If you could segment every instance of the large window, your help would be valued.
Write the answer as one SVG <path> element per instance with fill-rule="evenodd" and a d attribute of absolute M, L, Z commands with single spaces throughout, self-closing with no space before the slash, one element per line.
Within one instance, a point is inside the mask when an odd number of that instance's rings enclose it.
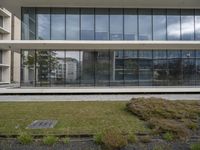
<path fill-rule="evenodd" d="M 22 39 L 31 40 L 35 40 L 36 36 L 36 25 L 35 8 L 25 8 L 23 9 L 22 10 L 22 21 L 23 19 L 22 24 Z"/>
<path fill-rule="evenodd" d="M 194 10 L 181 10 L 181 30 L 182 40 L 194 40 Z"/>
<path fill-rule="evenodd" d="M 138 13 L 139 17 L 139 40 L 152 40 L 152 10 L 150 9 L 139 9 L 139 15 Z"/>
<path fill-rule="evenodd" d="M 66 39 L 69 40 L 79 40 L 80 38 L 80 16 L 79 12 L 80 13 L 79 9 L 72 8 L 68 8 L 67 10 L 66 8 Z"/>
<path fill-rule="evenodd" d="M 181 21 L 180 14 L 180 10 L 173 9 L 169 9 L 168 11 L 167 9 L 167 39 L 170 40 L 178 40 L 182 39 L 180 37 L 180 19 Z"/>
<path fill-rule="evenodd" d="M 200 40 L 200 10 L 195 10 L 195 38 L 196 40 Z"/>
<path fill-rule="evenodd" d="M 94 9 L 81 9 L 81 40 L 94 40 Z"/>
<path fill-rule="evenodd" d="M 137 40 L 138 38 L 138 28 L 137 13 L 137 9 L 125 9 L 124 12 L 124 40 Z"/>
<path fill-rule="evenodd" d="M 25 40 L 94 40 L 200 40 L 200 9 L 147 9 L 125 8 L 123 9 L 111 8 L 46 8 L 22 8 L 22 39 Z"/>
<path fill-rule="evenodd" d="M 191 86 L 200 85 L 200 50 L 85 50 L 38 50 L 22 50 L 21 59 L 22 59 L 21 70 L 21 84 L 27 86 L 66 86 L 138 86 Z"/>
<path fill-rule="evenodd" d="M 3 62 L 3 57 L 2 53 L 3 53 L 1 49 L 0 51 L 0 64 L 4 63 Z"/>
<path fill-rule="evenodd" d="M 95 14 L 95 39 L 98 40 L 109 40 L 109 13 L 108 15 L 109 11 L 108 9 L 96 9 Z"/>
<path fill-rule="evenodd" d="M 123 9 L 110 9 L 110 40 L 123 40 L 123 15 L 122 15 L 123 13 Z"/>
<path fill-rule="evenodd" d="M 0 27 L 3 27 L 3 16 L 0 16 Z"/>
<path fill-rule="evenodd" d="M 37 23 L 37 39 L 40 40 L 48 40 L 52 39 L 50 37 L 50 9 L 48 8 L 41 8 L 37 9 L 37 21 L 36 19 Z"/>
<path fill-rule="evenodd" d="M 153 11 L 153 40 L 166 40 L 166 32 L 167 34 L 166 25 L 167 21 L 166 20 L 166 10 L 164 9 L 156 9 L 154 10 Z"/>
<path fill-rule="evenodd" d="M 55 8 L 53 9 L 51 9 L 51 39 L 54 40 L 64 40 L 65 38 L 65 9 Z"/>

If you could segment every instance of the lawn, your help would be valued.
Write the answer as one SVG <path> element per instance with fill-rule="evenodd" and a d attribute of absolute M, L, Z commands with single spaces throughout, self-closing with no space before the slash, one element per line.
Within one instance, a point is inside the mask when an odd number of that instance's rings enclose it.
<path fill-rule="evenodd" d="M 112 126 L 119 128 L 123 131 L 127 133 L 132 132 L 141 132 L 146 130 L 143 122 L 129 112 L 125 110 L 127 102 L 99 102 L 94 102 L 6 102 L 0 102 L 0 134 L 17 134 L 23 131 L 30 132 L 33 134 L 64 134 L 68 135 L 85 134 L 93 134 L 102 130 L 105 128 Z M 58 120 L 58 123 L 54 129 L 44 129 L 40 130 L 32 129 L 25 129 L 29 124 L 35 120 L 41 120 L 46 119 Z"/>

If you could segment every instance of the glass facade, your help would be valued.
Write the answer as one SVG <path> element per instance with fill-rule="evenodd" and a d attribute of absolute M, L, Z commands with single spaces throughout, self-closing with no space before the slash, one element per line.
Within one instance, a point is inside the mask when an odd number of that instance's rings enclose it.
<path fill-rule="evenodd" d="M 90 51 L 76 50 L 22 50 L 21 84 L 27 86 L 45 86 L 49 87 L 52 86 L 123 86 L 121 85 L 130 86 L 191 86 L 200 85 L 200 50 L 94 50 Z"/>
<path fill-rule="evenodd" d="M 91 40 L 200 40 L 200 9 L 134 9 L 129 8 L 125 9 L 109 8 L 41 8 L 34 8 L 22 8 L 22 40 Z"/>
<path fill-rule="evenodd" d="M 47 87 L 56 86 L 144 86 L 200 86 L 200 50 L 125 50 L 121 49 L 107 50 L 58 50 L 41 50 L 21 50 L 21 84 L 25 86 L 43 86 Z M 189 41 L 200 40 L 200 9 L 143 9 L 129 8 L 125 9 L 117 8 L 22 8 L 22 40 L 120 40 L 153 40 L 157 41 L 170 40 L 184 40 Z"/>

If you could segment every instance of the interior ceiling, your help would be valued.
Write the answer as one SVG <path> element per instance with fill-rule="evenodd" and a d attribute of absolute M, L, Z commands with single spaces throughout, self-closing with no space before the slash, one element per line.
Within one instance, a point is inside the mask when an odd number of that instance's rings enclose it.
<path fill-rule="evenodd" d="M 0 0 L 0 7 L 4 7 L 16 15 L 20 15 L 20 7 L 88 7 L 99 8 L 103 7 L 112 8 L 200 8 L 200 0 Z"/>

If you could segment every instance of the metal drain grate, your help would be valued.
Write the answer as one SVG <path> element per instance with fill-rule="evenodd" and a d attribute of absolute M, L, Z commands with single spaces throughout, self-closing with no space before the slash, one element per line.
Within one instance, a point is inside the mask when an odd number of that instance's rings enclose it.
<path fill-rule="evenodd" d="M 27 128 L 32 129 L 43 129 L 50 128 L 54 128 L 57 123 L 57 120 L 36 120 L 30 124 Z"/>

